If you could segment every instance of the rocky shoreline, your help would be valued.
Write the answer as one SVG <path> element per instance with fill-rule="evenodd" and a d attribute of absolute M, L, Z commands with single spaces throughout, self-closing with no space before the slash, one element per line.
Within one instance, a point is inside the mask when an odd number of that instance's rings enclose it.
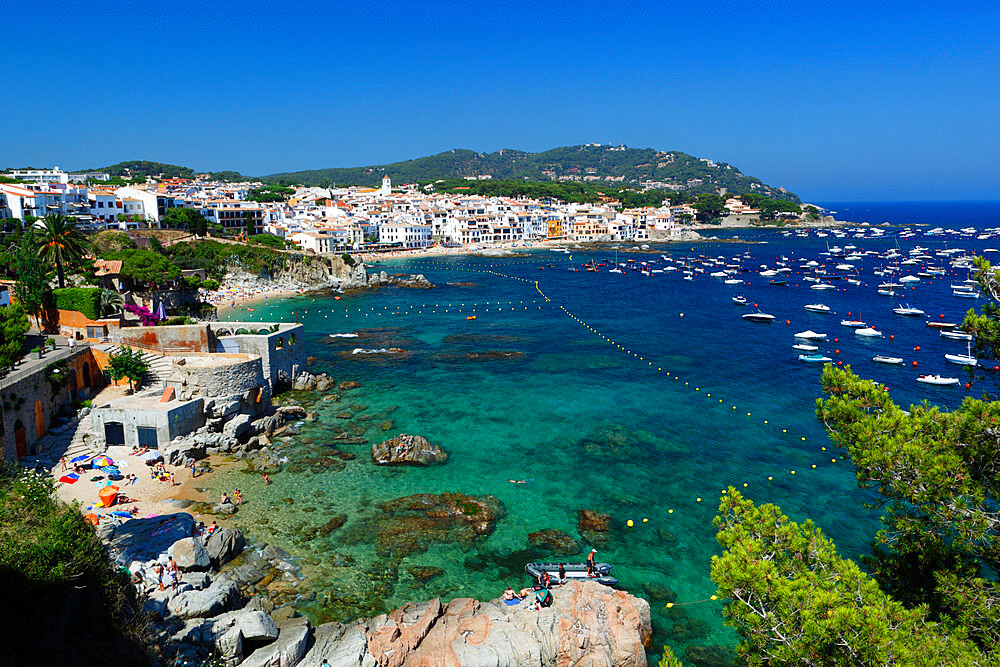
<path fill-rule="evenodd" d="M 333 666 L 478 665 L 537 665 L 541 667 L 574 664 L 645 667 L 645 650 L 651 639 L 650 609 L 646 600 L 591 582 L 571 582 L 554 588 L 552 606 L 536 609 L 529 598 L 511 607 L 499 598 L 488 602 L 460 597 L 444 604 L 440 599 L 409 603 L 386 614 L 345 623 L 313 624 L 294 609 L 293 602 L 317 596 L 318 592 L 303 590 L 301 573 L 295 559 L 275 546 L 248 543 L 240 531 L 221 527 L 210 534 L 201 533 L 190 515 L 184 512 L 101 526 L 98 531 L 116 565 L 128 570 L 148 616 L 150 636 L 162 662 L 174 664 L 197 663 L 216 656 L 223 664 L 259 667 L 314 665 L 325 659 Z M 177 566 L 176 583 L 169 574 L 170 561 Z"/>

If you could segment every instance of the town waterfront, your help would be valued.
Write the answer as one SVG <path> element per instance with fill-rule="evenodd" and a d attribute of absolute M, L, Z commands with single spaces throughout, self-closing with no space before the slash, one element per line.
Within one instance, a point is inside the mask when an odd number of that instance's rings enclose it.
<path fill-rule="evenodd" d="M 734 645 L 737 636 L 722 625 L 721 603 L 711 601 L 665 609 L 665 603 L 704 600 L 716 591 L 707 571 L 717 549 L 712 522 L 720 492 L 731 484 L 756 501 L 776 503 L 795 520 L 811 517 L 848 557 L 861 555 L 878 526 L 877 515 L 866 511 L 849 462 L 843 461 L 814 417 L 821 365 L 799 363 L 792 334 L 807 329 L 830 334 L 820 351 L 889 386 L 898 403 L 923 400 L 954 408 L 966 393 L 957 387 L 928 387 L 914 382 L 918 373 L 962 374 L 942 360 L 944 352 L 966 351 L 958 342 L 943 340 L 919 318 L 901 318 L 891 312 L 901 301 L 926 310 L 928 317 L 959 321 L 971 302 L 952 297 L 948 284 L 967 278 L 965 270 L 923 281 L 894 298 L 877 295 L 875 270 L 885 262 L 868 257 L 858 263 L 862 285 L 838 284 L 838 290 L 818 293 L 790 274 L 787 287 L 774 287 L 755 272 L 782 257 L 817 260 L 832 240 L 864 250 L 959 247 L 978 253 L 998 241 L 946 235 L 899 238 L 897 229 L 880 238 L 784 237 L 780 230 L 740 230 L 725 234 L 754 242 L 662 245 L 652 254 L 620 251 L 618 260 L 749 255 L 745 285 L 727 285 L 705 273 L 683 282 L 679 271 L 650 276 L 584 272 L 583 262 L 613 260 L 615 251 L 539 252 L 503 259 L 470 256 L 382 261 L 373 268 L 389 272 L 422 273 L 438 287 L 429 290 L 399 289 L 272 299 L 230 319 L 305 322 L 313 373 L 326 372 L 339 381 L 358 381 L 361 387 L 314 395 L 288 394 L 319 414 L 316 422 L 302 422 L 300 434 L 274 441 L 291 463 L 265 486 L 261 477 L 234 469 L 211 478 L 214 492 L 240 487 L 248 500 L 232 523 L 301 558 L 309 590 L 299 607 L 324 621 L 389 610 L 408 600 L 459 597 L 495 598 L 506 585 L 523 586 L 528 533 L 555 528 L 578 540 L 579 552 L 561 560 L 581 560 L 594 544 L 624 588 L 652 601 L 654 645 Z M 436 540 L 396 549 L 378 504 L 412 493 L 493 494 L 505 507 L 492 535 L 475 539 Z M 842 205 L 838 218 L 962 227 L 996 225 L 997 204 L 941 206 L 927 219 L 891 219 L 892 207 Z M 399 433 L 420 434 L 449 452 L 448 463 L 425 468 L 380 468 L 371 464 L 370 445 Z M 577 530 L 577 509 L 604 511 L 613 517 L 611 530 L 599 544 Z M 773 325 L 745 322 L 730 297 L 739 292 L 777 318 Z M 885 338 L 863 340 L 838 323 L 850 313 L 885 332 Z M 347 523 L 318 538 L 308 531 L 343 513 Z M 319 456 L 333 447 L 356 457 L 329 467 Z M 906 365 L 892 368 L 870 362 L 874 353 L 905 357 Z M 443 573 L 424 582 L 409 570 L 419 566 L 440 567 Z M 822 301 L 837 314 L 808 314 L 802 305 Z"/>

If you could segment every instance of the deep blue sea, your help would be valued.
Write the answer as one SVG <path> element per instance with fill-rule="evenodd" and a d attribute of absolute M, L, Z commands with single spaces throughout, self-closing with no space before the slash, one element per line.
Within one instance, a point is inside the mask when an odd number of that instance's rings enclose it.
<path fill-rule="evenodd" d="M 914 283 L 891 298 L 875 293 L 886 260 L 865 256 L 849 271 L 833 269 L 845 259 L 824 256 L 827 246 L 856 246 L 856 251 L 927 248 L 928 259 L 896 276 L 949 264 L 939 250 L 960 248 L 976 254 L 1000 245 L 1000 239 L 955 234 L 927 235 L 929 228 L 1000 227 L 1000 202 L 828 203 L 838 219 L 919 226 L 886 228 L 885 236 L 783 236 L 781 229 L 743 230 L 719 235 L 742 242 L 675 244 L 637 253 L 632 245 L 586 252 L 535 251 L 518 258 L 455 257 L 384 261 L 376 269 L 425 274 L 437 287 L 427 290 L 392 288 L 348 294 L 294 297 L 256 306 L 253 312 L 231 312 L 227 319 L 305 322 L 312 370 L 362 384 L 334 401 L 315 401 L 320 420 L 302 424 L 301 434 L 274 442 L 297 465 L 275 475 L 266 488 L 258 476 L 233 470 L 212 480 L 217 488 L 241 487 L 249 500 L 235 520 L 253 535 L 300 555 L 313 587 L 329 592 L 329 600 L 301 604 L 318 619 L 344 619 L 435 596 L 494 598 L 508 585 L 526 585 L 523 567 L 530 532 L 557 528 L 577 540 L 579 560 L 594 543 L 624 588 L 651 600 L 655 632 L 653 651 L 667 641 L 681 654 L 690 645 L 734 645 L 737 637 L 722 624 L 720 601 L 665 608 L 665 603 L 704 600 L 716 591 L 708 576 L 711 556 L 719 552 L 712 524 L 721 491 L 731 484 L 757 502 L 774 502 L 795 520 L 813 519 L 848 557 L 866 552 L 879 519 L 866 510 L 850 464 L 833 448 L 814 414 L 822 365 L 799 362 L 792 334 L 808 329 L 829 335 L 819 351 L 890 387 L 893 398 L 904 404 L 926 399 L 951 409 L 967 394 L 963 387 L 932 387 L 914 382 L 920 372 L 965 377 L 963 368 L 945 363 L 945 352 L 965 352 L 965 344 L 941 338 L 924 320 L 959 322 L 975 300 L 952 297 L 950 284 L 968 278 L 965 270 Z M 493 534 L 475 540 L 436 538 L 402 559 L 380 555 L 378 544 L 389 538 L 378 503 L 411 494 L 452 492 L 496 496 L 505 508 Z M 402 432 L 422 435 L 449 452 L 448 463 L 428 468 L 380 468 L 371 463 L 370 444 Z M 649 262 L 651 268 L 670 266 L 661 256 L 695 265 L 707 257 L 746 267 L 743 285 L 726 285 L 707 268 L 683 281 L 683 269 L 645 276 L 638 272 L 609 273 L 610 263 Z M 593 509 L 613 516 L 611 532 L 596 542 L 578 531 L 577 509 Z M 842 277 L 830 291 L 810 290 L 799 267 L 811 259 Z M 737 292 L 777 319 L 771 325 L 747 322 L 731 299 Z M 344 513 L 348 523 L 323 537 L 302 541 L 302 531 Z M 336 470 L 317 467 L 316 457 L 332 447 L 357 455 Z M 784 287 L 775 287 L 757 272 L 782 260 L 793 268 Z M 861 339 L 839 321 L 859 318 L 885 333 L 883 338 Z M 891 311 L 902 303 L 926 310 L 926 317 L 900 317 Z M 885 366 L 870 361 L 875 353 L 903 357 L 905 366 Z M 410 570 L 419 565 L 443 570 L 425 583 Z M 815 315 L 802 309 L 810 303 L 825 303 L 835 312 Z M 595 274 L 582 269 L 588 260 L 608 263 Z M 344 432 L 361 440 L 354 445 L 333 439 Z M 399 349 L 396 353 L 354 353 L 358 350 Z"/>

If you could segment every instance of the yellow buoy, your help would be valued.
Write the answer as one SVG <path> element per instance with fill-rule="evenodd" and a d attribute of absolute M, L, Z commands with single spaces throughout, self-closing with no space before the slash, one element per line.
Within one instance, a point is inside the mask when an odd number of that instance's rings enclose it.
<path fill-rule="evenodd" d="M 633 527 L 634 523 L 632 519 L 628 519 L 630 520 L 627 520 L 626 525 L 629 527 Z"/>

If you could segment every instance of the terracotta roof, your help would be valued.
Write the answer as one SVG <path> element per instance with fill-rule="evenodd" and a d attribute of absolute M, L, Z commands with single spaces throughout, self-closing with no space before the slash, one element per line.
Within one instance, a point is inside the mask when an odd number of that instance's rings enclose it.
<path fill-rule="evenodd" d="M 97 276 L 119 274 L 121 271 L 123 260 L 95 260 L 94 264 L 96 269 L 95 274 Z"/>

